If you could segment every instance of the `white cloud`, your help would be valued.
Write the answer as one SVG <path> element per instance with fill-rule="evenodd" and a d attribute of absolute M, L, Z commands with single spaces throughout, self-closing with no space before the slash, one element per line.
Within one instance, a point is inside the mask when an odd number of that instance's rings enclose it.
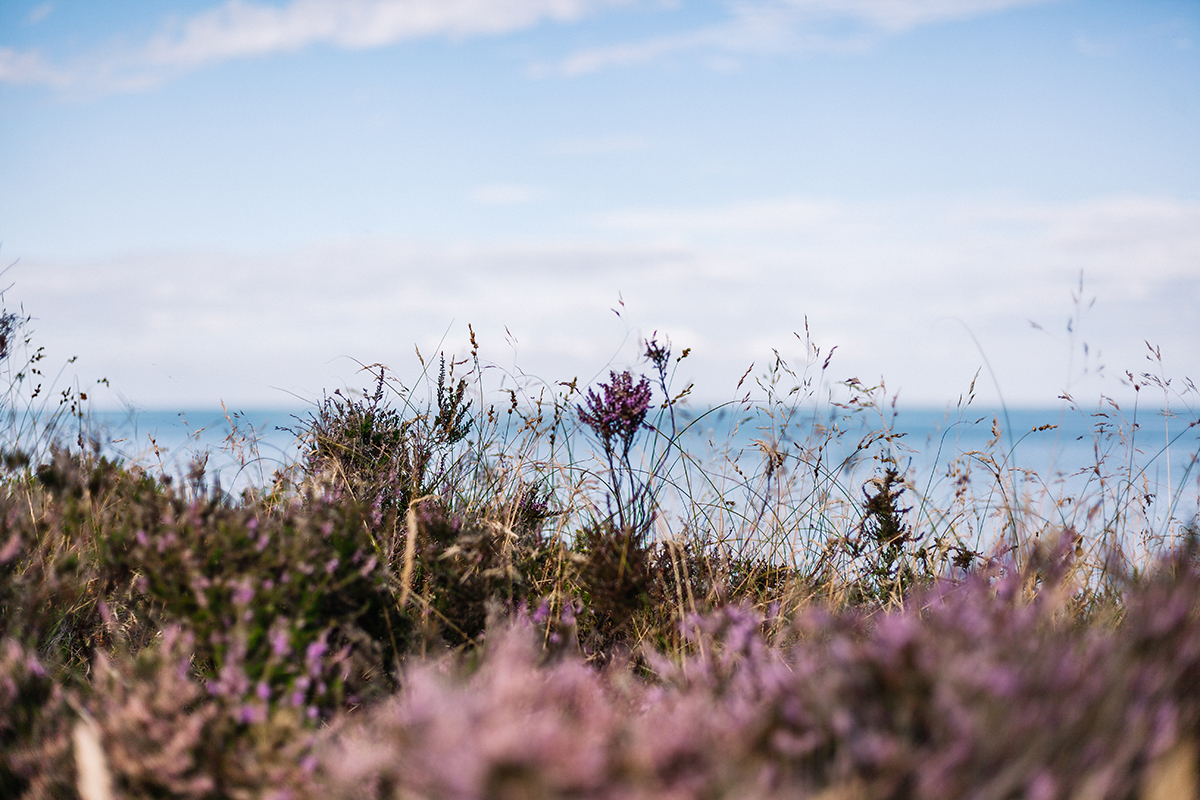
<path fill-rule="evenodd" d="M 45 2 L 36 6 L 30 10 L 27 16 L 27 20 L 29 24 L 36 24 L 40 22 L 50 15 L 54 8 L 53 2 Z"/>
<path fill-rule="evenodd" d="M 644 138 L 633 136 L 610 136 L 567 140 L 556 143 L 552 148 L 553 153 L 563 155 L 589 155 L 634 152 L 648 150 L 648 143 Z"/>
<path fill-rule="evenodd" d="M 1200 276 L 1200 203 L 1145 196 L 1110 196 L 1069 204 L 1002 202 L 966 203 L 946 216 L 950 224 L 1000 230 L 991 237 L 1002 236 L 1007 226 L 1014 224 L 1049 257 L 1070 268 L 1083 269 L 1099 278 L 1116 283 L 1137 284 Z"/>
<path fill-rule="evenodd" d="M 547 21 L 572 22 L 602 7 L 615 5 L 628 0 L 296 0 L 282 7 L 234 0 L 181 21 L 151 40 L 146 52 L 151 63 L 190 66 L 230 59 L 298 49 L 321 42 L 351 49 L 379 47 L 406 40 L 438 36 L 455 38 L 509 33 Z"/>
<path fill-rule="evenodd" d="M 10 297 L 37 316 L 37 339 L 54 357 L 74 355 L 140 405 L 213 405 L 221 398 L 248 406 L 287 405 L 291 391 L 312 399 L 323 389 L 362 385 L 354 359 L 411 369 L 414 342 L 427 354 L 440 346 L 465 353 L 466 323 L 472 323 L 489 360 L 550 380 L 590 377 L 635 358 L 637 338 L 656 330 L 675 332 L 677 347 L 694 347 L 694 355 L 681 365 L 702 401 L 726 400 L 749 363 L 771 358 L 770 347 L 796 357 L 794 331 L 803 332 L 805 317 L 822 347 L 839 346 L 829 378 L 885 379 L 909 403 L 943 403 L 957 398 L 983 363 L 975 334 L 1010 404 L 1048 404 L 1062 391 L 1120 396 L 1119 375 L 1144 369 L 1144 339 L 1161 346 L 1168 374 L 1200 378 L 1200 204 L 1163 198 L 1115 197 L 1066 204 L 980 199 L 861 205 L 798 197 L 710 209 L 664 209 L 609 216 L 604 240 L 627 235 L 625 245 L 402 242 L 367 240 L 259 256 L 166 253 L 75 263 L 21 261 Z M 1088 377 L 1081 374 L 1065 325 L 1082 270 L 1086 295 L 1099 298 L 1074 334 L 1091 345 Z M 1098 349 L 1111 377 L 1094 377 Z"/>
<path fill-rule="evenodd" d="M 58 87 L 67 86 L 73 79 L 69 73 L 47 63 L 37 51 L 21 51 L 6 47 L 0 47 L 0 83 L 32 85 L 44 85 Z"/>
<path fill-rule="evenodd" d="M 569 56 L 563 60 L 558 69 L 562 74 L 570 76 L 592 73 L 611 67 L 645 63 L 674 52 L 713 47 L 721 48 L 724 38 L 725 28 L 715 28 L 658 37 L 647 40 L 605 47 L 584 49 Z M 548 70 L 538 69 L 534 74 L 543 74 Z"/>
<path fill-rule="evenodd" d="M 0 48 L 0 82 L 58 86 L 83 85 L 106 91 L 136 91 L 157 85 L 172 74 L 223 61 L 293 51 L 321 43 L 352 50 L 380 47 L 408 40 L 435 37 L 459 38 L 504 35 L 548 22 L 571 23 L 607 8 L 638 3 L 644 0 L 296 0 L 281 6 L 243 0 L 231 0 L 190 16 L 170 19 L 149 41 L 130 50 L 97 53 L 66 66 L 49 64 L 36 52 Z M 699 51 L 708 54 L 704 62 L 721 71 L 738 67 L 733 55 L 813 51 L 859 51 L 881 36 L 900 33 L 916 27 L 972 17 L 1051 0 L 741 0 L 730 4 L 726 22 L 644 40 L 578 51 L 552 67 L 534 65 L 530 74 L 583 74 L 614 66 L 652 61 L 672 53 Z M 30 11 L 31 23 L 44 18 L 53 8 L 46 2 Z"/>
<path fill-rule="evenodd" d="M 889 31 L 903 31 L 922 25 L 933 24 L 998 12 L 1016 7 L 1044 2 L 1049 0 L 773 0 L 767 3 L 743 2 L 735 6 L 749 16 L 778 11 L 796 18 L 854 20 Z"/>
<path fill-rule="evenodd" d="M 178 72 L 228 60 L 299 50 L 320 43 L 347 49 L 377 48 L 413 39 L 437 37 L 458 38 L 504 35 L 548 22 L 569 23 L 606 8 L 632 3 L 638 0 L 296 0 L 281 6 L 240 0 L 231 0 L 191 16 L 170 19 L 150 40 L 137 47 L 90 54 L 62 67 L 48 64 L 36 53 L 0 48 L 0 83 L 26 83 L 58 86 L 83 85 L 104 91 L 136 91 L 154 86 Z M 47 13 L 48 5 L 36 7 L 29 18 Z"/>
<path fill-rule="evenodd" d="M 672 53 L 692 51 L 762 54 L 817 51 L 847 52 L 861 50 L 882 36 L 898 34 L 919 27 L 975 17 L 1053 0 L 740 0 L 730 5 L 730 15 L 726 21 L 700 29 L 675 33 L 640 41 L 582 50 L 569 56 L 558 65 L 558 71 L 567 75 L 585 74 L 609 67 L 648 62 Z"/>
<path fill-rule="evenodd" d="M 601 216 L 596 222 L 604 227 L 674 234 L 687 233 L 731 233 L 784 232 L 811 228 L 827 223 L 840 214 L 841 204 L 802 198 L 796 198 L 730 205 L 716 208 L 672 209 L 646 209 L 613 213 Z"/>
<path fill-rule="evenodd" d="M 541 188 L 527 185 L 504 184 L 500 185 L 487 185 L 476 187 L 470 194 L 470 198 L 475 202 L 487 205 L 516 205 L 527 204 L 542 199 L 546 196 L 546 192 Z"/>

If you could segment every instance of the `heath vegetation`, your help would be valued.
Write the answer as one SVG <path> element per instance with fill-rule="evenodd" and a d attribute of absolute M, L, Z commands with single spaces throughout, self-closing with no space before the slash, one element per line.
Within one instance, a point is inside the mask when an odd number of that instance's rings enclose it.
<path fill-rule="evenodd" d="M 89 424 L 86 390 L 45 377 L 24 317 L 0 316 L 0 357 L 6 377 L 0 486 L 0 797 L 25 798 L 981 798 L 1196 798 L 1200 763 L 1200 574 L 1195 387 L 1154 372 L 1127 377 L 1155 410 L 1065 406 L 1088 419 L 1094 460 L 1069 476 L 1038 476 L 1013 460 L 1013 442 L 1026 433 L 974 408 L 971 386 L 938 448 L 938 466 L 917 482 L 885 388 L 831 379 L 830 354 L 802 336 L 803 364 L 776 355 L 764 370 L 748 371 L 725 406 L 695 410 L 674 377 L 681 360 L 695 356 L 656 336 L 643 343 L 642 361 L 590 386 L 517 380 L 481 363 L 473 331 L 468 354 L 425 359 L 411 386 L 380 365 L 366 368 L 363 392 L 335 391 L 294 422 L 300 456 L 234 496 L 197 460 L 178 472 L 114 457 Z M 991 426 L 987 447 L 958 450 L 952 433 L 964 424 Z M 754 427 L 750 448 L 711 435 L 717 421 Z M 247 465 L 256 462 L 254 430 L 230 437 Z M 1146 467 L 1156 461 L 1182 465 L 1160 486 Z M 1153 421 L 1168 437 L 1146 451 L 1143 424 Z"/>

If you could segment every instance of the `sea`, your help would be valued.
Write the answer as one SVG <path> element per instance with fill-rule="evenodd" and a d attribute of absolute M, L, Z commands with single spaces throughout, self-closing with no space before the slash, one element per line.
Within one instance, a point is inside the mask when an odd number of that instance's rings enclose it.
<path fill-rule="evenodd" d="M 640 433 L 634 461 L 666 470 L 679 461 L 660 457 L 668 448 L 687 452 L 692 460 L 728 470 L 733 462 L 746 474 L 759 474 L 772 453 L 783 453 L 808 465 L 819 458 L 844 486 L 846 495 L 858 499 L 887 468 L 898 471 L 909 490 L 908 501 L 947 508 L 969 472 L 976 488 L 989 482 L 1010 493 L 1040 494 L 1061 500 L 1106 493 L 1141 504 L 1142 526 L 1167 531 L 1200 516 L 1200 423 L 1195 412 L 1139 411 L 1135 416 L 1110 406 L 1084 411 L 1073 408 L 775 408 L 725 406 L 711 409 L 680 409 L 673 422 L 664 412 L 654 420 L 657 432 Z M 232 410 L 207 408 L 177 411 L 139 410 L 92 412 L 88 422 L 92 437 L 109 456 L 181 477 L 201 462 L 209 482 L 234 495 L 248 488 L 270 486 L 277 471 L 295 463 L 302 454 L 301 433 L 313 418 L 314 408 Z M 602 472 L 599 442 L 579 430 L 574 454 L 593 453 Z"/>

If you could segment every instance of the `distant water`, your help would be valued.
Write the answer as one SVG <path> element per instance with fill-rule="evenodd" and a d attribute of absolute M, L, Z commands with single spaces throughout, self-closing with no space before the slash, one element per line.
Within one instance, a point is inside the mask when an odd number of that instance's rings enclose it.
<path fill-rule="evenodd" d="M 1161 411 L 1140 412 L 1135 420 L 1109 411 L 1084 414 L 1063 409 L 967 409 L 958 410 L 902 409 L 894 415 L 872 409 L 831 418 L 827 409 L 820 418 L 797 412 L 787 427 L 760 411 L 747 414 L 715 412 L 696 422 L 700 437 L 718 451 L 725 440 L 744 456 L 763 452 L 756 439 L 813 465 L 816 443 L 829 441 L 820 455 L 825 470 L 836 471 L 840 501 L 861 504 L 868 482 L 893 464 L 906 477 L 907 490 L 901 502 L 926 522 L 951 512 L 956 531 L 977 537 L 975 545 L 989 550 L 1007 524 L 1003 508 L 1017 509 L 1024 530 L 1073 525 L 1090 537 L 1119 537 L 1127 555 L 1137 560 L 1151 556 L 1187 523 L 1200 515 L 1200 425 L 1188 427 L 1195 417 L 1164 417 Z M 888 441 L 876 437 L 881 429 L 897 434 Z M 840 433 L 823 435 L 820 426 Z"/>
<path fill-rule="evenodd" d="M 875 410 L 819 416 L 797 411 L 785 427 L 777 414 L 771 419 L 761 413 L 712 412 L 696 422 L 699 434 L 716 444 L 727 440 L 745 452 L 754 447 L 754 440 L 779 440 L 794 456 L 812 442 L 815 423 L 842 431 L 829 452 L 830 460 L 856 458 L 868 462 L 888 453 L 915 488 L 937 500 L 937 487 L 946 482 L 946 474 L 955 460 L 971 462 L 977 470 L 993 467 L 1005 472 L 1026 471 L 1044 484 L 1053 484 L 1066 491 L 1096 479 L 1097 469 L 1107 477 L 1122 471 L 1132 474 L 1161 496 L 1190 498 L 1194 514 L 1200 494 L 1200 425 L 1188 427 L 1195 417 L 1164 417 L 1161 411 L 1140 412 L 1135 419 L 1110 412 L 1084 413 L 1062 409 L 917 409 L 879 412 Z M 891 442 L 878 441 L 864 451 L 855 452 L 865 435 L 885 429 L 897 434 Z M 1187 507 L 1174 501 L 1179 512 Z"/>
<path fill-rule="evenodd" d="M 310 412 L 296 409 L 255 410 L 244 412 L 226 412 L 219 408 L 181 411 L 92 412 L 90 421 L 93 435 L 109 454 L 144 466 L 159 467 L 169 474 L 184 474 L 197 457 L 207 457 L 206 468 L 208 476 L 218 478 L 225 489 L 239 490 L 247 486 L 268 483 L 275 470 L 294 461 L 299 451 L 295 431 Z"/>
<path fill-rule="evenodd" d="M 723 438 L 743 448 L 773 433 L 781 439 L 802 444 L 811 438 L 814 422 L 843 430 L 839 454 L 848 457 L 865 434 L 887 428 L 898 435 L 890 449 L 898 464 L 921 475 L 963 454 L 989 452 L 1003 459 L 1008 466 L 1033 470 L 1044 476 L 1066 475 L 1095 465 L 1099 457 L 1110 461 L 1132 449 L 1134 460 L 1150 474 L 1165 481 L 1168 464 L 1181 478 L 1200 448 L 1200 425 L 1188 429 L 1189 418 L 1164 419 L 1161 412 L 1143 412 L 1135 421 L 1117 416 L 1083 414 L 1056 409 L 968 409 L 953 411 L 926 409 L 901 409 L 893 416 L 889 409 L 882 418 L 878 412 L 842 413 L 834 418 L 796 412 L 786 427 L 778 416 L 769 419 L 760 412 L 740 415 L 726 410 L 710 413 L 696 421 L 697 434 L 718 444 Z M 679 417 L 679 427 L 692 423 L 694 417 Z M 875 453 L 886 445 L 878 444 Z"/>
<path fill-rule="evenodd" d="M 882 453 L 889 452 L 916 490 L 937 502 L 939 492 L 950 491 L 951 480 L 945 476 L 954 459 L 962 457 L 981 470 L 993 465 L 1005 470 L 1030 470 L 1040 481 L 1068 492 L 1095 480 L 1097 463 L 1108 475 L 1131 467 L 1145 490 L 1170 499 L 1177 515 L 1196 514 L 1200 487 L 1200 470 L 1194 462 L 1200 450 L 1200 425 L 1188 429 L 1189 418 L 1165 419 L 1160 411 L 1141 412 L 1134 428 L 1132 419 L 1051 409 L 967 409 L 950 412 L 934 409 L 900 409 L 893 418 L 890 408 L 882 418 L 878 411 L 814 415 L 799 409 L 788 418 L 725 408 L 703 414 L 682 412 L 675 419 L 686 448 L 694 457 L 739 455 L 752 470 L 763 456 L 759 441 L 778 446 L 795 457 L 820 437 L 815 426 L 835 427 L 842 433 L 823 455 L 830 462 L 857 458 L 857 467 L 848 471 L 859 483 L 869 479 Z M 180 475 L 196 457 L 207 453 L 206 471 L 229 491 L 269 482 L 275 469 L 293 462 L 299 453 L 295 434 L 312 409 L 259 410 L 227 414 L 219 409 L 196 409 L 185 411 L 102 412 L 91 415 L 94 434 L 110 454 Z M 855 452 L 863 437 L 886 426 L 897 435 L 891 443 L 877 442 L 862 452 Z"/>

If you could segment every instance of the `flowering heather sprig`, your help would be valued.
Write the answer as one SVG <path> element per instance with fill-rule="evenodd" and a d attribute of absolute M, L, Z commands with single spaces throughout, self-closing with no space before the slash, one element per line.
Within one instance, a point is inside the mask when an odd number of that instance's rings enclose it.
<path fill-rule="evenodd" d="M 643 426 L 651 399 L 651 389 L 648 379 L 643 376 L 635 386 L 630 370 L 619 373 L 610 370 L 610 383 L 600 385 L 604 397 L 589 389 L 585 407 L 577 407 L 580 420 L 591 428 L 601 441 L 608 464 L 612 495 L 616 502 L 616 515 L 619 531 L 627 533 L 635 528 L 639 534 L 648 528 L 650 518 L 643 504 L 649 495 L 648 486 L 640 485 L 629 459 L 629 454 L 638 430 Z M 627 474 L 628 482 L 622 480 L 622 473 Z M 624 483 L 628 497 L 622 489 Z"/>
<path fill-rule="evenodd" d="M 601 440 L 608 454 L 615 452 L 614 443 L 619 439 L 623 458 L 627 454 L 638 431 L 643 424 L 651 399 L 651 388 L 648 380 L 644 376 L 635 387 L 632 374 L 627 370 L 621 373 L 610 371 L 610 383 L 599 386 L 603 391 L 603 398 L 594 390 L 589 390 L 585 407 L 578 407 L 579 418 L 593 430 Z"/>

